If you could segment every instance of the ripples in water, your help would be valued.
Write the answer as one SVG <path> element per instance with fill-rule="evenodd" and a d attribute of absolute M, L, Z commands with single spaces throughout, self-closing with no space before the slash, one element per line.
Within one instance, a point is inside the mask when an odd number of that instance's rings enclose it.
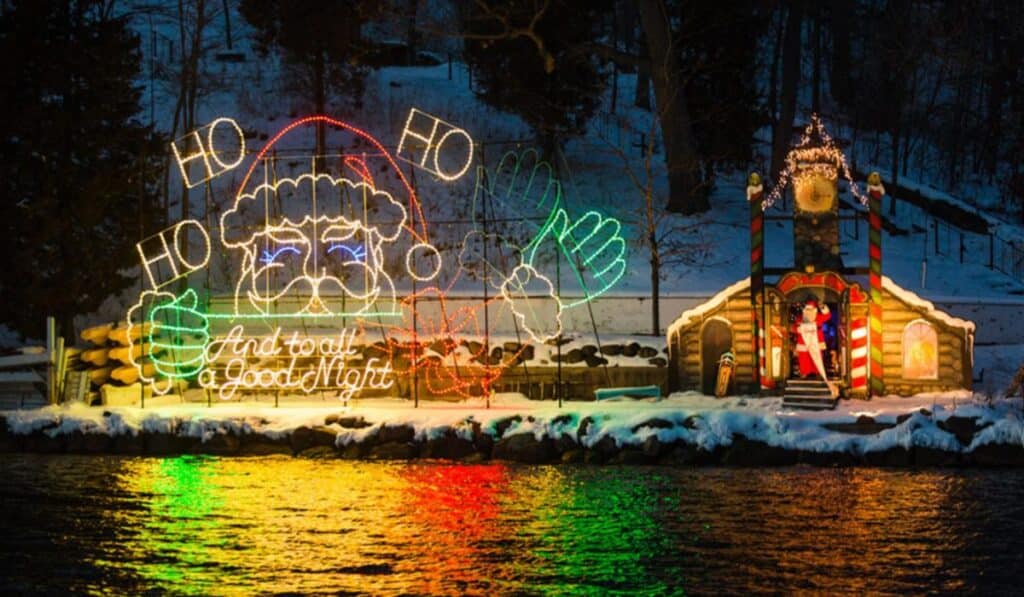
<path fill-rule="evenodd" d="M 1014 592 L 1024 556 L 1024 473 L 1017 471 L 890 471 L 866 469 L 678 469 L 659 467 L 535 467 L 499 464 L 393 464 L 313 461 L 283 457 L 218 459 L 209 457 L 149 458 L 0 455 L 3 576 L 0 588 L 9 591 L 166 592 L 193 594 L 299 593 L 414 594 L 641 594 L 782 592 Z"/>

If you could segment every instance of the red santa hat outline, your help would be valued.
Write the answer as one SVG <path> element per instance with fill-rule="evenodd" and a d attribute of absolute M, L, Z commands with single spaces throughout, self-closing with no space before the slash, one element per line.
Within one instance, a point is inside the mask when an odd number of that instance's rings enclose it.
<path fill-rule="evenodd" d="M 413 217 L 406 221 L 403 225 L 417 243 L 428 243 L 427 227 L 420 204 L 413 188 L 397 163 L 383 145 L 374 137 L 365 131 L 342 121 L 323 115 L 314 115 L 297 120 L 289 124 L 267 141 L 250 165 L 238 187 L 234 200 L 235 204 L 241 199 L 254 171 L 279 140 L 298 127 L 308 124 L 324 123 L 353 134 L 370 144 L 389 164 L 408 194 L 408 209 Z M 355 156 L 347 156 L 343 159 L 345 165 L 356 173 L 367 184 L 372 188 L 376 188 L 369 169 L 361 159 Z M 225 220 L 235 209 L 222 213 L 221 220 L 222 236 L 225 229 Z"/>
<path fill-rule="evenodd" d="M 342 166 L 353 174 L 358 182 L 353 182 L 343 177 L 337 178 L 328 174 L 305 174 L 293 179 L 284 178 L 271 185 L 260 183 L 259 188 L 272 188 L 276 191 L 279 183 L 297 188 L 304 180 L 315 186 L 322 179 L 334 185 L 344 184 L 354 189 L 365 185 L 373 194 L 394 205 L 400 212 L 396 229 L 387 233 L 374 227 L 376 241 L 393 242 L 403 229 L 409 233 L 413 246 L 429 246 L 426 223 L 415 192 L 395 160 L 380 142 L 367 132 L 342 121 L 321 114 L 300 119 L 285 126 L 265 144 L 250 164 L 237 190 L 232 207 L 220 216 L 221 240 L 226 248 L 242 248 L 248 252 L 243 270 L 235 290 L 236 302 L 243 294 L 241 290 L 247 279 L 247 272 L 255 272 L 255 251 L 247 246 L 257 234 L 271 232 L 276 226 L 247 233 L 242 205 L 248 199 L 254 199 L 259 189 L 250 193 L 246 192 L 254 171 L 281 139 L 304 125 L 323 123 L 352 134 L 377 150 L 370 154 L 375 158 L 383 157 L 407 193 L 408 207 L 403 206 L 401 197 L 393 198 L 391 194 L 377 189 L 370 169 L 363 158 L 354 155 L 342 156 Z M 366 246 L 367 256 L 374 262 L 371 280 L 374 291 L 362 294 L 342 286 L 348 294 L 357 299 L 369 299 L 379 294 L 378 286 L 382 283 L 391 289 L 389 293 L 392 300 L 396 299 L 390 276 L 379 267 L 383 262 L 379 244 Z M 238 219 L 243 239 L 236 239 L 231 231 L 237 228 L 231 224 Z M 282 225 L 292 224 L 298 226 L 301 222 L 292 222 L 288 216 L 283 216 Z M 317 217 L 312 221 L 317 222 L 325 218 Z M 348 221 L 340 214 L 342 223 Z M 254 307 L 261 308 L 256 300 Z"/>

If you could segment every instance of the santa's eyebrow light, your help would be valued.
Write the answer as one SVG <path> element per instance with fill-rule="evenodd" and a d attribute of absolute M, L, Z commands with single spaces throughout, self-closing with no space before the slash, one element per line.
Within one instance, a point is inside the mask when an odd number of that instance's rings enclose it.
<path fill-rule="evenodd" d="M 288 245 L 289 246 L 282 246 L 272 253 L 267 250 L 263 250 L 263 253 L 259 260 L 261 262 L 268 265 L 274 262 L 278 256 L 286 252 L 291 252 L 295 254 L 300 254 L 300 251 L 296 247 Z"/>
<path fill-rule="evenodd" d="M 336 243 L 330 245 L 325 253 L 329 254 L 337 250 L 341 250 L 349 254 L 354 259 L 357 261 L 362 261 L 366 255 L 364 247 L 361 245 L 357 245 L 353 248 L 344 244 Z"/>

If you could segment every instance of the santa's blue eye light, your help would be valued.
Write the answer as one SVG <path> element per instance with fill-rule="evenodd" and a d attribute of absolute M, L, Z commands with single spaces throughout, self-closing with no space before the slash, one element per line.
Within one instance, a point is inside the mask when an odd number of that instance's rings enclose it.
<path fill-rule="evenodd" d="M 267 265 L 274 263 L 277 258 L 283 254 L 287 253 L 300 254 L 300 250 L 293 246 L 288 245 L 282 246 L 272 253 L 268 250 L 264 250 L 261 257 L 260 256 L 259 261 Z"/>
<path fill-rule="evenodd" d="M 353 247 L 340 243 L 330 244 L 327 250 L 327 254 L 330 254 L 334 252 L 338 252 L 349 255 L 353 261 L 364 261 L 366 256 L 365 248 L 361 245 L 356 245 Z"/>

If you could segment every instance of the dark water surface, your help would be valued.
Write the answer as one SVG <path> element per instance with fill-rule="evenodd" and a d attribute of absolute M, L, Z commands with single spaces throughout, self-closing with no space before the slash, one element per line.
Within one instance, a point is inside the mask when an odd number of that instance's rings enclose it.
<path fill-rule="evenodd" d="M 40 592 L 242 594 L 333 592 L 368 594 L 648 594 L 780 592 L 1017 593 L 1024 589 L 1024 471 L 894 471 L 863 469 L 679 469 L 647 467 L 537 467 L 506 465 L 386 464 L 304 460 L 285 457 L 219 459 L 210 457 L 153 458 L 4 455 L 0 458 L 1 592 Z"/>

